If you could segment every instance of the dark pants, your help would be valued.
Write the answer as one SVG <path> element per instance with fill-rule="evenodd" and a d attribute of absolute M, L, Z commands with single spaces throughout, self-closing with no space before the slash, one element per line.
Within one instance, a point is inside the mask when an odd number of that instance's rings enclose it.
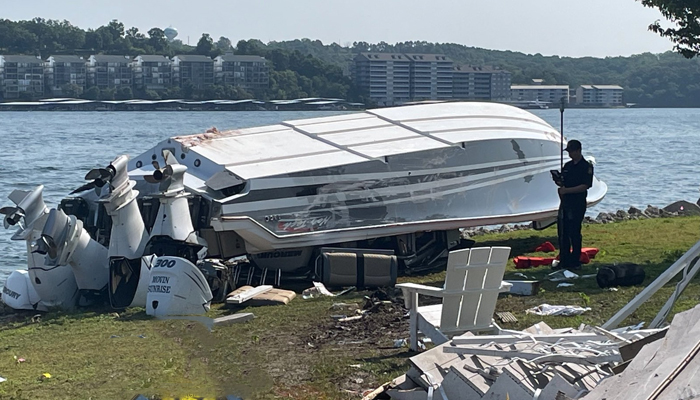
<path fill-rule="evenodd" d="M 580 266 L 580 261 L 582 242 L 581 228 L 586 209 L 585 202 L 581 205 L 577 204 L 573 205 L 568 205 L 564 204 L 560 206 L 558 218 L 558 231 L 560 250 L 560 261 L 563 268 L 574 266 Z"/>

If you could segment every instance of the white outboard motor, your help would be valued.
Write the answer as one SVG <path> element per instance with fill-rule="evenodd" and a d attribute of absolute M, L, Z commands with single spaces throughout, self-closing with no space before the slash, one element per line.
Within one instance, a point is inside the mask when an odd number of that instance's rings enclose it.
<path fill-rule="evenodd" d="M 43 200 L 42 194 L 44 186 L 40 185 L 30 191 L 14 190 L 8 197 L 15 203 L 16 207 L 3 207 L 0 212 L 5 215 L 4 221 L 6 229 L 17 224 L 19 228 L 11 240 L 26 240 L 27 249 L 28 275 L 22 274 L 28 281 L 41 300 L 36 309 L 45 309 L 49 307 L 56 307 L 69 309 L 75 306 L 78 294 L 77 285 L 71 267 L 60 265 L 45 266 L 44 261 L 44 255 L 37 252 L 37 243 L 47 220 L 49 211 Z M 25 285 L 12 283 L 15 292 L 19 293 Z M 16 275 L 12 282 L 18 282 L 20 275 Z"/>
<path fill-rule="evenodd" d="M 98 200 L 104 204 L 107 213 L 112 217 L 112 226 L 108 253 L 109 257 L 125 257 L 129 259 L 141 258 L 148 236 L 136 200 L 139 191 L 133 190 L 135 182 L 128 179 L 127 164 L 129 156 L 121 155 L 112 161 L 108 167 L 93 169 L 86 174 L 85 179 L 91 181 L 75 190 L 71 194 L 95 188 L 100 188 L 109 183 L 110 193 L 106 198 Z"/>
<path fill-rule="evenodd" d="M 31 283 L 28 272 L 24 270 L 15 270 L 10 274 L 5 283 L 2 292 L 1 298 L 4 303 L 15 310 L 27 310 L 48 311 L 47 307 L 41 303 L 41 299 Z"/>
<path fill-rule="evenodd" d="M 202 288 L 192 289 L 200 292 L 206 289 L 207 296 L 206 303 L 210 302 L 212 298 L 211 291 L 204 275 L 193 264 L 206 252 L 206 242 L 197 235 L 192 224 L 188 201 L 188 195 L 185 191 L 183 181 L 186 166 L 180 165 L 172 154 L 167 150 L 162 153 L 167 165 L 163 169 L 154 161 L 155 172 L 143 177 L 148 183 L 159 183 L 159 194 L 152 196 L 159 198 L 160 204 L 155 222 L 145 249 L 146 256 L 142 258 L 139 269 L 135 260 L 120 259 L 118 264 L 113 262 L 111 270 L 112 288 L 112 305 L 117 308 L 126 306 L 129 297 L 124 297 L 130 293 L 133 297 L 130 306 L 143 306 L 157 311 L 158 315 L 200 314 L 206 311 L 201 306 L 201 296 L 194 302 L 199 305 L 193 309 L 181 298 L 177 298 L 169 291 L 153 292 L 163 284 L 155 281 L 160 279 L 169 280 L 169 278 L 155 278 L 154 274 L 160 261 L 153 261 L 153 256 L 161 260 L 165 257 L 176 258 L 196 271 L 203 284 Z M 150 300 L 151 293 L 158 293 L 156 304 L 162 303 L 167 296 L 174 298 L 167 301 L 167 311 L 161 309 Z M 187 307 L 184 309 L 178 309 L 182 305 Z M 149 276 L 145 267 L 151 272 Z M 138 275 L 139 280 L 132 279 Z M 128 275 L 132 281 L 127 280 Z M 184 275 L 177 278 L 183 279 Z"/>
<path fill-rule="evenodd" d="M 212 294 L 206 279 L 200 270 L 192 263 L 184 258 L 168 256 L 155 257 L 150 276 L 150 282 L 147 289 L 146 314 L 153 316 L 190 315 L 199 315 L 209 311 L 212 298 Z"/>
<path fill-rule="evenodd" d="M 150 283 L 150 276 L 153 263 L 155 259 L 155 255 L 151 255 L 131 260 L 124 257 L 115 257 L 110 260 L 110 288 L 109 293 L 111 306 L 116 309 L 122 309 L 128 307 L 145 307 L 148 287 Z"/>
<path fill-rule="evenodd" d="M 71 215 L 67 215 L 61 210 L 51 209 L 37 246 L 36 252 L 45 255 L 45 265 L 70 265 L 73 270 L 78 289 L 98 292 L 104 289 L 109 282 L 107 249 L 90 237 L 83 227 L 83 222 Z"/>
<path fill-rule="evenodd" d="M 141 258 L 148 238 L 146 229 L 136 201 L 139 192 L 133 189 L 136 183 L 128 179 L 128 173 L 127 168 L 128 156 L 122 155 L 113 160 L 107 168 L 101 168 L 90 170 L 84 179 L 92 181 L 75 190 L 74 193 L 103 186 L 109 184 L 110 192 L 108 196 L 99 200 L 104 205 L 105 209 L 112 220 L 112 225 L 108 250 L 109 268 L 108 276 L 109 286 L 108 294 L 112 307 L 118 309 L 138 304 L 132 304 L 135 292 L 141 285 L 142 275 L 147 279 L 150 269 L 149 265 L 143 271 Z M 140 305 L 145 305 L 145 295 L 144 295 Z"/>

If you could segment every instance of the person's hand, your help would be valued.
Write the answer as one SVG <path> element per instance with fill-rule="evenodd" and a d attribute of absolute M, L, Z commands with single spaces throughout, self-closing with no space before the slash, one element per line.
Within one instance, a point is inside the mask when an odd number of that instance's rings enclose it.
<path fill-rule="evenodd" d="M 564 195 L 565 193 L 565 188 L 563 187 L 559 187 L 558 189 L 558 193 L 560 197 Z"/>

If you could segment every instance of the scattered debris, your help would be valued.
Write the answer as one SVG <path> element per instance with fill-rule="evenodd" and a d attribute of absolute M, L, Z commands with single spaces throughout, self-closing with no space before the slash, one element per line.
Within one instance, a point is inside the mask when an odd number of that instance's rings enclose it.
<path fill-rule="evenodd" d="M 510 312 L 500 312 L 496 313 L 496 315 L 502 323 L 514 323 L 518 322 L 517 318 Z"/>
<path fill-rule="evenodd" d="M 246 322 L 251 320 L 255 318 L 254 313 L 235 313 L 237 314 L 228 315 L 223 317 L 215 318 L 214 321 L 214 325 L 226 325 L 235 323 Z"/>
<path fill-rule="evenodd" d="M 547 275 L 548 279 L 553 282 L 563 281 L 564 280 L 575 279 L 579 278 L 579 275 L 575 273 L 565 269 L 563 270 L 559 270 L 551 273 Z"/>
<path fill-rule="evenodd" d="M 584 326 L 578 331 L 572 328 L 554 329 L 541 322 L 523 331 L 503 331 L 498 335 L 478 336 L 468 333 L 408 359 L 411 366 L 406 374 L 377 389 L 373 393 L 380 391 L 392 399 L 530 399 L 535 398 L 540 400 L 577 399 L 592 391 L 604 379 L 614 375 L 613 365 L 625 361 L 621 348 L 628 346 L 656 341 L 657 330 L 642 331 L 633 329 L 623 329 L 611 332 Z"/>
<path fill-rule="evenodd" d="M 570 287 L 574 286 L 574 284 L 565 282 L 562 282 L 558 284 L 557 287 Z"/>
<path fill-rule="evenodd" d="M 307 299 L 315 297 L 324 296 L 330 296 L 334 297 L 343 295 L 352 291 L 356 289 L 356 286 L 349 287 L 341 291 L 336 294 L 334 294 L 327 289 L 323 283 L 319 282 L 313 282 L 314 287 L 306 289 L 302 292 L 302 298 Z"/>
<path fill-rule="evenodd" d="M 509 293 L 519 295 L 530 296 L 535 295 L 539 293 L 540 287 L 541 282 L 536 280 L 521 281 L 515 280 L 507 280 L 504 282 L 510 283 L 511 285 Z"/>
<path fill-rule="evenodd" d="M 323 283 L 319 282 L 313 282 L 313 288 L 305 289 L 302 293 L 302 298 L 307 299 L 320 296 L 336 296 L 328 290 Z"/>
<path fill-rule="evenodd" d="M 0 383 L 7 381 L 7 379 L 3 377 L 0 376 Z"/>
<path fill-rule="evenodd" d="M 666 337 L 662 340 L 653 341 L 636 346 L 634 342 L 623 347 L 632 351 L 626 359 L 628 365 L 623 364 L 624 370 L 617 375 L 604 381 L 585 398 L 594 400 L 649 399 L 687 399 L 696 398 L 700 388 L 700 382 L 697 378 L 700 367 L 700 305 L 692 309 L 675 315 L 668 331 L 664 335 L 661 329 L 657 335 Z M 624 354 L 622 347 L 619 353 Z"/>
<path fill-rule="evenodd" d="M 236 292 L 232 292 L 226 299 L 227 304 L 239 304 L 251 299 L 255 296 L 266 292 L 274 288 L 270 285 L 261 285 L 256 287 Z"/>
<path fill-rule="evenodd" d="M 564 316 L 568 316 L 579 315 L 587 311 L 591 311 L 591 307 L 584 307 L 565 305 L 556 305 L 542 304 L 540 305 L 526 310 L 526 313 L 544 316 L 560 315 Z"/>
<path fill-rule="evenodd" d="M 245 302 L 245 306 L 281 305 L 286 305 L 296 297 L 296 293 L 293 291 L 270 287 L 270 289 L 260 290 L 252 296 L 247 295 L 251 290 L 255 290 L 257 288 L 250 286 L 242 286 L 227 295 L 226 303 L 232 305 L 238 305 L 241 298 Z"/>

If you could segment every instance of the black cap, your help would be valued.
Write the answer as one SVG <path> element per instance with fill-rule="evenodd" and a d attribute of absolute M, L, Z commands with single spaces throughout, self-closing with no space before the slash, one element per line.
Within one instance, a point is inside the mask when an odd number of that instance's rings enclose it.
<path fill-rule="evenodd" d="M 569 140 L 566 147 L 564 150 L 569 151 L 581 150 L 582 147 L 580 141 L 576 140 Z"/>

